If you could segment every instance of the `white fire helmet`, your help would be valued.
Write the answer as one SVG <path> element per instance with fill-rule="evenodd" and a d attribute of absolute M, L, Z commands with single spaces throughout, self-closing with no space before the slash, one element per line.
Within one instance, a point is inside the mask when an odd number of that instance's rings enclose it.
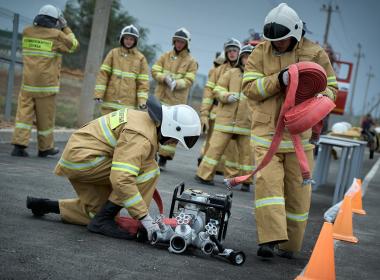
<path fill-rule="evenodd" d="M 199 117 L 197 113 L 193 108 L 189 106 L 184 104 L 169 106 L 162 105 L 162 113 L 161 134 L 166 137 L 177 139 L 186 149 L 190 149 L 194 146 L 200 135 L 201 131 L 201 125 Z"/>
<path fill-rule="evenodd" d="M 52 5 L 49 4 L 47 5 L 42 6 L 40 10 L 39 11 L 38 15 L 44 15 L 49 16 L 53 18 L 58 19 L 62 14 L 61 10 Z"/>
<path fill-rule="evenodd" d="M 123 44 L 122 39 L 123 41 L 123 36 L 128 35 L 129 35 L 135 38 L 135 45 L 134 43 L 133 47 L 136 46 L 139 38 L 139 32 L 137 28 L 133 25 L 130 25 L 126 26 L 122 29 L 119 37 L 119 41 L 122 46 Z"/>
<path fill-rule="evenodd" d="M 189 31 L 185 28 L 183 27 L 179 29 L 174 33 L 174 34 L 172 38 L 173 44 L 174 44 L 175 39 L 181 39 L 186 41 L 187 43 L 188 48 L 191 40 L 191 35 Z"/>
<path fill-rule="evenodd" d="M 281 3 L 276 7 L 271 10 L 267 15 L 265 19 L 264 24 L 263 36 L 266 40 L 271 41 L 277 41 L 285 39 L 290 37 L 294 37 L 298 42 L 302 38 L 303 23 L 296 12 L 285 3 Z"/>

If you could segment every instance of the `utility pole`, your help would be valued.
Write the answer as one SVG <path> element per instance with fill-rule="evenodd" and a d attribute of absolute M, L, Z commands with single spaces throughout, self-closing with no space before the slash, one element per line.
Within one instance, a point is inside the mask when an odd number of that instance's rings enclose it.
<path fill-rule="evenodd" d="M 332 7 L 331 2 L 327 5 L 325 4 L 324 3 L 321 9 L 323 11 L 327 12 L 327 18 L 325 30 L 324 37 L 323 45 L 326 47 L 328 43 L 328 36 L 330 27 L 331 19 L 331 13 L 334 12 L 338 12 L 339 10 L 339 6 L 337 5 L 334 7 Z"/>
<path fill-rule="evenodd" d="M 77 125 L 80 126 L 93 119 L 94 104 L 92 96 L 95 88 L 96 76 L 103 57 L 105 43 L 111 8 L 112 4 L 112 0 L 96 0 L 94 15 L 92 20 L 91 35 L 87 54 L 83 85 L 80 100 Z"/>
<path fill-rule="evenodd" d="M 353 55 L 356 57 L 357 57 L 357 63 L 356 61 L 355 71 L 353 79 L 353 83 L 351 93 L 350 104 L 349 111 L 351 120 L 351 122 L 354 114 L 353 110 L 354 96 L 356 87 L 356 83 L 357 79 L 360 60 L 363 56 L 364 59 L 364 55 L 361 51 L 362 46 L 360 45 L 362 44 L 358 43 L 358 52 Z"/>
<path fill-rule="evenodd" d="M 367 97 L 369 88 L 370 81 L 374 76 L 374 74 L 372 72 L 372 66 L 369 67 L 369 72 L 367 74 L 368 78 L 366 87 L 364 99 L 362 111 L 362 116 L 366 115 L 365 114 L 365 110 L 367 101 Z"/>

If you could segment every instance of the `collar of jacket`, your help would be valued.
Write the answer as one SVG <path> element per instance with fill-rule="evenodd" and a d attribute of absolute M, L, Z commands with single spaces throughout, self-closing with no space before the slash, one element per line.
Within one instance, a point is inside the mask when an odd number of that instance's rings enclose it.
<path fill-rule="evenodd" d="M 136 51 L 136 47 L 135 47 L 128 49 L 122 46 L 123 47 L 120 47 L 121 54 L 124 55 L 135 54 L 137 50 Z"/>
<path fill-rule="evenodd" d="M 186 49 L 185 49 L 178 53 L 173 49 L 170 54 L 170 57 L 184 57 L 188 55 L 189 55 L 189 51 Z"/>

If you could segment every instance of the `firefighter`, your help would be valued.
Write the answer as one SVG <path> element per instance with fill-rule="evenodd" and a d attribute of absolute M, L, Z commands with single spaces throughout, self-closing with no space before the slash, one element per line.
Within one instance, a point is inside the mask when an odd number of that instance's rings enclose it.
<path fill-rule="evenodd" d="M 200 182 L 212 182 L 216 169 L 218 163 L 231 139 L 235 139 L 237 143 L 239 160 L 238 163 L 240 173 L 237 175 L 245 175 L 251 172 L 254 168 L 251 156 L 250 137 L 250 128 L 251 124 L 249 116 L 247 113 L 248 107 L 246 96 L 241 92 L 241 84 L 245 65 L 249 55 L 253 51 L 253 46 L 247 45 L 240 50 L 238 61 L 235 67 L 224 73 L 218 82 L 214 90 L 217 94 L 218 106 L 215 123 L 214 130 L 211 137 L 209 147 L 206 152 L 199 167 L 195 178 Z M 249 191 L 251 179 L 243 183 L 242 187 L 242 191 Z"/>
<path fill-rule="evenodd" d="M 64 222 L 82 225 L 86 225 L 89 231 L 116 238 L 129 239 L 135 238 L 131 234 L 119 228 L 114 219 L 122 208 L 126 208 L 132 218 L 140 220 L 147 231 L 149 240 L 152 232 L 158 229 L 149 213 L 149 206 L 158 181 L 160 172 L 155 158 L 158 148 L 158 143 L 165 144 L 178 141 L 187 149 L 192 148 L 198 139 L 201 129 L 199 117 L 195 110 L 187 105 L 166 106 L 160 104 L 154 96 L 150 96 L 147 102 L 148 112 L 125 108 L 111 113 L 94 120 L 75 132 L 71 136 L 55 169 L 56 175 L 67 176 L 79 197 L 71 199 L 62 199 L 58 201 L 29 197 L 27 199 L 27 206 L 37 217 L 49 213 L 59 213 Z"/>
<path fill-rule="evenodd" d="M 270 11 L 265 19 L 263 34 L 266 41 L 257 45 L 254 52 L 250 55 L 245 70 L 242 88 L 244 94 L 248 97 L 252 113 L 251 141 L 254 146 L 254 157 L 258 165 L 261 162 L 271 143 L 275 130 L 276 124 L 285 96 L 286 87 L 289 81 L 287 66 L 300 61 L 311 61 L 319 64 L 326 70 L 328 83 L 326 88 L 321 94 L 325 95 L 334 100 L 337 89 L 337 81 L 332 67 L 326 52 L 318 45 L 304 37 L 303 24 L 295 11 L 286 4 L 282 3 Z M 255 192 L 255 212 L 259 247 L 257 252 L 258 256 L 266 258 L 273 257 L 276 251 L 280 256 L 291 258 L 294 252 L 300 251 L 309 212 L 311 196 L 311 185 L 302 185 L 303 181 L 294 148 L 288 132 L 284 133 L 279 149 L 269 164 L 257 174 Z M 305 152 L 311 168 L 313 164 L 313 146 L 308 142 L 311 137 L 311 129 L 301 135 Z"/>
<path fill-rule="evenodd" d="M 157 83 L 156 85 L 155 94 L 163 105 L 174 105 L 187 103 L 189 91 L 194 81 L 198 67 L 198 65 L 194 58 L 190 55 L 189 44 L 190 44 L 191 36 L 188 30 L 184 28 L 179 28 L 174 34 L 172 38 L 173 50 L 164 53 L 152 67 L 152 76 Z M 165 167 L 167 160 L 173 160 L 176 148 L 176 144 L 173 143 L 169 145 L 160 145 L 159 150 L 159 165 L 162 169 Z"/>
<path fill-rule="evenodd" d="M 217 67 L 223 65 L 226 61 L 224 52 L 217 52 L 215 58 L 213 62 L 213 68 L 210 69 L 208 73 L 208 80 L 205 86 L 204 91 L 203 99 L 202 100 L 201 111 L 209 107 L 210 101 L 212 104 L 212 100 L 208 97 L 209 95 L 208 91 L 213 89 L 215 86 L 210 80 L 214 73 Z M 216 107 L 213 103 L 211 108 L 206 110 L 210 112 L 207 117 L 207 122 L 204 118 L 203 133 L 207 136 L 203 143 L 200 155 L 198 158 L 198 167 L 206 150 L 208 149 L 210 137 L 213 130 L 216 115 L 216 111 L 217 105 Z"/>
<path fill-rule="evenodd" d="M 223 48 L 224 50 L 225 62 L 213 71 L 206 84 L 205 88 L 200 112 L 201 116 L 202 131 L 207 134 L 200 158 L 199 157 L 198 162 L 201 162 L 202 156 L 206 153 L 209 146 L 209 142 L 213 131 L 213 127 L 215 120 L 218 102 L 216 95 L 217 94 L 214 90 L 219 79 L 223 74 L 234 67 L 238 58 L 241 45 L 237 39 L 233 38 L 229 38 L 224 44 Z M 236 167 L 238 164 L 238 155 L 236 143 L 235 141 L 230 141 L 225 152 L 225 156 L 222 157 L 222 161 L 218 164 L 217 171 L 218 171 L 228 178 L 239 175 L 239 171 Z M 213 181 L 205 181 L 201 183 L 213 185 Z M 226 156 L 228 157 L 228 161 L 224 161 Z M 199 176 L 196 180 L 202 180 Z"/>
<path fill-rule="evenodd" d="M 23 75 L 21 89 L 19 94 L 15 125 L 12 142 L 14 148 L 10 155 L 25 157 L 29 156 L 26 150 L 29 143 L 34 116 L 36 119 L 38 146 L 38 157 L 45 157 L 56 154 L 60 151 L 54 147 L 54 139 L 53 134 L 55 119 L 55 97 L 59 90 L 59 81 L 62 57 L 62 53 L 71 53 L 77 50 L 79 45 L 78 42 L 59 9 L 51 5 L 44 5 L 40 10 L 33 22 L 33 26 L 29 26 L 24 29 L 22 42 L 23 62 Z"/>
<path fill-rule="evenodd" d="M 109 52 L 100 68 L 97 78 L 94 96 L 95 102 L 100 104 L 102 115 L 124 108 L 145 109 L 149 90 L 149 79 L 148 66 L 146 58 L 137 48 L 137 44 L 140 36 L 137 28 L 133 25 L 128 25 L 122 29 L 119 38 L 119 42 L 121 46 L 113 49 Z"/>

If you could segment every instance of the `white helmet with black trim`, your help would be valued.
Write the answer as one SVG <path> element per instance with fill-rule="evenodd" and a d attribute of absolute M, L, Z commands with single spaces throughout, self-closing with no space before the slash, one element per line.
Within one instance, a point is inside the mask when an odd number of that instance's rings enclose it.
<path fill-rule="evenodd" d="M 226 53 L 228 49 L 233 48 L 237 48 L 239 50 L 241 49 L 241 45 L 240 41 L 234 38 L 229 38 L 224 44 L 224 52 Z"/>
<path fill-rule="evenodd" d="M 241 58 L 243 54 L 248 54 L 248 55 L 252 53 L 252 51 L 256 48 L 253 46 L 248 44 L 248 45 L 243 46 L 240 50 L 239 56 L 238 58 L 238 62 L 236 63 L 240 64 L 241 62 Z"/>
<path fill-rule="evenodd" d="M 213 62 L 217 65 L 221 65 L 221 64 L 225 63 L 226 60 L 224 52 L 219 52 L 219 50 L 216 54 L 215 58 Z"/>
<path fill-rule="evenodd" d="M 187 42 L 187 46 L 189 49 L 189 45 L 191 40 L 191 35 L 189 31 L 186 28 L 182 27 L 175 32 L 172 38 L 173 45 L 176 38 L 177 39 L 181 39 L 186 41 Z"/>
<path fill-rule="evenodd" d="M 135 26 L 131 24 L 131 25 L 126 26 L 122 29 L 119 37 L 119 41 L 122 46 L 123 44 L 123 42 L 122 41 L 124 36 L 129 35 L 135 38 L 135 45 L 134 43 L 133 47 L 136 46 L 140 35 L 138 30 Z"/>
<path fill-rule="evenodd" d="M 197 141 L 200 135 L 201 131 L 201 125 L 199 117 L 197 113 L 193 108 L 189 106 L 184 104 L 169 106 L 162 105 L 162 114 L 161 133 L 164 137 L 168 137 L 176 139 L 187 149 L 189 149 L 193 147 Z"/>
<path fill-rule="evenodd" d="M 302 36 L 303 23 L 296 12 L 285 3 L 281 3 L 276 7 L 271 10 L 267 15 L 265 19 L 264 24 L 263 36 L 266 40 L 271 41 L 277 41 L 293 37 L 299 42 Z"/>
<path fill-rule="evenodd" d="M 61 10 L 53 5 L 48 4 L 43 6 L 42 6 L 38 13 L 38 15 L 42 15 L 49 16 L 53 18 L 58 19 L 62 14 Z"/>

